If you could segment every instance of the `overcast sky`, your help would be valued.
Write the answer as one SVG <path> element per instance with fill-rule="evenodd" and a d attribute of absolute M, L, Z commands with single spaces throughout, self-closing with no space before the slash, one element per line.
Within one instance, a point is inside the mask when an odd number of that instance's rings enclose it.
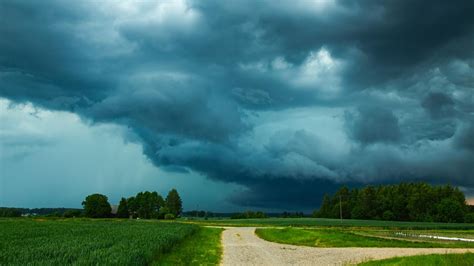
<path fill-rule="evenodd" d="M 252 209 L 271 210 L 309 210 L 318 207 L 323 193 L 332 192 L 342 185 L 357 186 L 405 181 L 425 181 L 435 184 L 449 183 L 460 187 L 469 197 L 474 194 L 474 1 L 361 0 L 271 1 L 18 1 L 2 0 L 0 8 L 0 205 L 24 207 L 79 207 L 84 196 L 97 192 L 108 195 L 112 203 L 143 190 L 159 191 L 162 195 L 175 186 L 182 195 L 185 209 L 207 209 L 217 211 Z"/>

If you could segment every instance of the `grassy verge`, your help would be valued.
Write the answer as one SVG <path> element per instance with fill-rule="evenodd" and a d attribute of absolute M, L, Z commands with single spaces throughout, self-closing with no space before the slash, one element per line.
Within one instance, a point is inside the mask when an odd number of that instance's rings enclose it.
<path fill-rule="evenodd" d="M 222 253 L 222 248 L 220 239 L 223 229 L 219 228 L 213 228 L 201 227 L 196 233 L 175 247 L 168 253 L 163 255 L 154 265 L 218 265 L 220 261 Z"/>
<path fill-rule="evenodd" d="M 464 230 L 474 230 L 474 224 L 458 223 L 442 223 L 420 222 L 379 221 L 377 220 L 347 220 L 316 218 L 266 218 L 264 219 L 216 219 L 202 220 L 198 219 L 180 220 L 183 222 L 204 225 L 233 226 L 246 226 L 269 227 L 291 226 L 296 227 L 363 227 L 386 228 L 417 229 L 441 229 Z"/>
<path fill-rule="evenodd" d="M 378 265 L 387 266 L 430 266 L 434 265 L 441 266 L 449 266 L 453 265 L 460 266 L 470 266 L 474 265 L 474 253 L 467 253 L 465 254 L 454 254 L 432 255 L 425 255 L 404 257 L 400 257 L 382 260 L 375 261 L 371 261 L 359 264 L 359 266 L 380 266 Z"/>
<path fill-rule="evenodd" d="M 391 239 L 372 236 L 362 235 L 360 230 L 352 232 L 348 230 L 326 229 L 312 230 L 314 229 L 304 229 L 286 228 L 282 229 L 268 228 L 261 228 L 256 230 L 256 234 L 263 239 L 273 242 L 288 244 L 308 246 L 319 247 L 402 247 L 425 248 L 441 247 L 446 248 L 458 248 L 467 247 L 474 248 L 474 243 L 461 242 L 457 241 L 437 241 L 439 242 L 431 241 L 407 241 L 400 239 Z"/>

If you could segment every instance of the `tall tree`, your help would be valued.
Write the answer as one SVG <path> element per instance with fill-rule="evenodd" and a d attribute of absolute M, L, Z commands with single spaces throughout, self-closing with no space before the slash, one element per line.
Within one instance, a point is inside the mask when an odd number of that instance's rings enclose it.
<path fill-rule="evenodd" d="M 111 207 L 108 201 L 108 200 L 107 196 L 100 194 L 93 194 L 86 197 L 82 204 L 84 207 L 84 214 L 86 217 L 95 218 L 102 218 L 109 217 L 111 213 Z"/>
<path fill-rule="evenodd" d="M 128 206 L 127 199 L 126 199 L 122 197 L 119 204 L 117 211 L 117 217 L 122 218 L 127 218 L 131 215 L 130 214 Z"/>
<path fill-rule="evenodd" d="M 331 212 L 332 208 L 331 199 L 329 195 L 327 194 L 325 194 L 321 205 L 319 211 L 315 212 L 314 216 L 316 217 L 320 217 L 331 218 Z"/>
<path fill-rule="evenodd" d="M 332 218 L 340 217 L 337 212 L 342 210 L 343 218 L 360 219 L 376 219 L 406 221 L 422 221 L 429 222 L 433 221 L 448 222 L 455 222 L 470 221 L 474 219 L 474 214 L 470 214 L 469 207 L 466 205 L 464 193 L 459 188 L 448 185 L 442 186 L 432 186 L 426 183 L 404 183 L 392 185 L 369 186 L 359 189 L 353 189 L 350 191 L 344 187 L 337 191 L 333 197 L 325 195 L 320 210 L 314 213 L 319 217 Z"/>
<path fill-rule="evenodd" d="M 129 212 L 131 216 L 144 219 L 157 218 L 163 218 L 160 214 L 160 210 L 164 205 L 164 201 L 162 197 L 156 192 L 152 192 L 146 191 L 144 192 L 139 192 L 135 197 L 131 197 L 127 200 Z"/>
<path fill-rule="evenodd" d="M 169 191 L 168 195 L 167 195 L 165 204 L 168 209 L 169 209 L 170 213 L 174 214 L 176 216 L 174 217 L 179 217 L 182 211 L 182 201 L 177 190 L 173 188 L 173 189 Z"/>

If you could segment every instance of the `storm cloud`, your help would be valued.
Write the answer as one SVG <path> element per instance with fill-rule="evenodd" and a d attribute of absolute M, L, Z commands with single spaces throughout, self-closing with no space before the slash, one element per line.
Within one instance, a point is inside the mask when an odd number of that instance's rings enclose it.
<path fill-rule="evenodd" d="M 449 182 L 470 191 L 474 189 L 474 23 L 474 1 L 337 1 L 237 1 L 160 1 L 156 2 L 112 1 L 0 1 L 0 96 L 14 103 L 29 103 L 50 110 L 73 112 L 92 124 L 111 123 L 129 128 L 142 146 L 144 154 L 158 167 L 168 171 L 197 172 L 213 180 L 241 185 L 247 189 L 228 196 L 229 201 L 243 206 L 310 209 L 318 205 L 322 194 L 332 191 L 342 184 L 355 185 L 424 180 L 433 183 Z"/>

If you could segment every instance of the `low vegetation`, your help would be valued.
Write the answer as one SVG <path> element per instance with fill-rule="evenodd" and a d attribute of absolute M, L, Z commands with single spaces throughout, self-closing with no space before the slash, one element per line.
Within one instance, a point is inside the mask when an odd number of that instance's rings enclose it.
<path fill-rule="evenodd" d="M 125 265 L 145 265 L 162 258 L 164 253 L 168 252 L 182 241 L 189 238 L 200 229 L 195 225 L 170 222 L 99 219 L 63 219 L 59 220 L 37 219 L 0 219 L 0 235 L 2 239 L 0 243 L 0 265 L 10 264 L 23 265 L 33 264 L 46 265 L 63 265 L 67 264 L 90 265 L 104 264 Z"/>
<path fill-rule="evenodd" d="M 236 213 L 231 216 L 231 219 L 250 219 L 257 218 L 255 219 L 267 218 L 267 216 L 265 213 L 258 211 L 257 212 L 251 211 L 245 211 L 247 212 L 240 213 Z"/>
<path fill-rule="evenodd" d="M 222 249 L 220 238 L 223 229 L 217 228 L 200 227 L 196 233 L 178 245 L 170 252 L 166 254 L 158 261 L 153 264 L 155 265 L 218 265 L 221 259 Z"/>
<path fill-rule="evenodd" d="M 474 243 L 455 241 L 416 241 L 406 240 L 402 238 L 387 237 L 377 231 L 369 230 L 363 230 L 319 229 L 304 229 L 286 228 L 282 229 L 268 228 L 256 229 L 256 234 L 263 239 L 273 242 L 288 244 L 321 247 L 402 247 L 425 248 L 433 248 L 437 247 L 442 248 L 474 248 Z"/>
<path fill-rule="evenodd" d="M 327 218 L 361 219 L 372 220 L 403 221 L 434 222 L 461 223 L 461 222 L 474 223 L 474 210 L 466 204 L 465 195 L 458 188 L 449 185 L 439 186 L 432 186 L 426 183 L 402 183 L 393 185 L 368 186 L 360 189 L 354 188 L 350 190 L 346 187 L 343 187 L 332 196 L 328 195 L 324 196 L 320 209 L 314 212 L 314 217 Z"/>
<path fill-rule="evenodd" d="M 228 219 L 188 220 L 186 222 L 204 225 L 235 226 L 249 226 L 272 227 L 292 226 L 295 227 L 365 227 L 390 228 L 409 229 L 442 229 L 465 230 L 470 230 L 474 229 L 474 223 L 443 223 L 421 222 L 384 221 L 374 220 L 357 220 L 353 219 L 349 220 L 318 218 L 266 218 L 264 219 Z"/>
<path fill-rule="evenodd" d="M 426 255 L 403 257 L 398 257 L 389 259 L 372 261 L 367 262 L 359 264 L 359 266 L 410 266 L 414 265 L 421 266 L 430 266 L 434 265 L 441 266 L 450 266 L 454 265 L 459 266 L 470 266 L 474 265 L 474 253 L 467 253 L 465 254 L 446 254 Z"/>

